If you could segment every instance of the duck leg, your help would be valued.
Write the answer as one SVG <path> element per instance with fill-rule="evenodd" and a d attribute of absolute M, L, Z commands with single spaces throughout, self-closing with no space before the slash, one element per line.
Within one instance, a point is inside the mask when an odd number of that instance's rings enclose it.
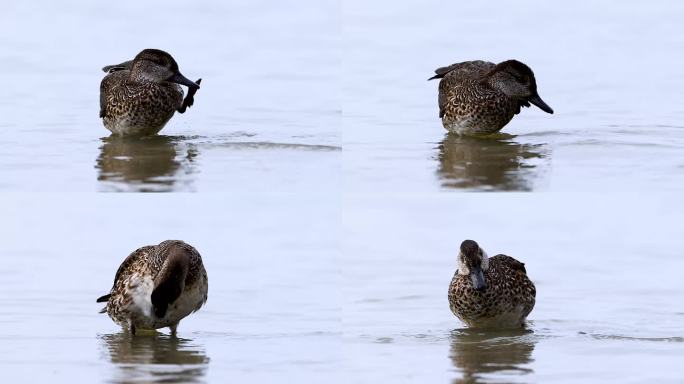
<path fill-rule="evenodd" d="M 174 337 L 178 336 L 177 335 L 177 328 L 179 323 L 178 322 L 169 326 L 171 332 L 171 336 Z"/>
<path fill-rule="evenodd" d="M 130 332 L 132 336 L 135 336 L 136 332 L 136 328 L 132 321 L 129 321 L 128 331 Z"/>
<path fill-rule="evenodd" d="M 187 108 L 191 107 L 194 103 L 194 96 L 198 88 L 190 87 L 189 87 L 187 96 L 186 96 L 181 105 L 177 110 L 181 114 L 185 112 Z M 200 85 L 202 79 L 201 78 L 194 82 L 198 85 Z"/>

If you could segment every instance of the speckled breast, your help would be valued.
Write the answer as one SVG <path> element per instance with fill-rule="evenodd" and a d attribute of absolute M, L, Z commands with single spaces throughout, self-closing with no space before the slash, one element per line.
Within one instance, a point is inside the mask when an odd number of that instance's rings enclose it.
<path fill-rule="evenodd" d="M 177 108 L 181 105 L 183 97 L 183 91 L 178 85 L 172 84 L 161 86 L 156 84 L 138 87 L 134 90 L 128 89 L 114 96 L 107 107 L 108 112 L 104 119 L 104 126 L 116 135 L 149 135 L 158 133 L 172 117 Z"/>
<path fill-rule="evenodd" d="M 463 135 L 481 135 L 494 133 L 502 129 L 505 125 L 509 123 L 519 108 L 514 102 L 507 98 L 490 98 L 476 102 L 461 101 L 457 99 L 451 100 L 446 112 L 442 119 L 443 127 L 451 132 Z"/>

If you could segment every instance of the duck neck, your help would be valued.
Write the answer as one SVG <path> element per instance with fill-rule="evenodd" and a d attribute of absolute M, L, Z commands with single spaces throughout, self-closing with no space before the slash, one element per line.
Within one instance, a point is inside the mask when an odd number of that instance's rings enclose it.
<path fill-rule="evenodd" d="M 153 290 L 151 298 L 157 317 L 164 317 L 169 304 L 173 303 L 182 293 L 185 287 L 185 283 L 189 270 L 189 260 L 186 254 L 175 248 L 167 258 L 155 282 L 155 289 Z"/>

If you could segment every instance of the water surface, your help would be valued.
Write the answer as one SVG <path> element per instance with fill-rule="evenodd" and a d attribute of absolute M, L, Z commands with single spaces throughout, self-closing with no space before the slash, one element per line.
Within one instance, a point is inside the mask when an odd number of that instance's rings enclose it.
<path fill-rule="evenodd" d="M 189 3 L 178 1 L 122 1 L 115 4 L 70 0 L 66 1 L 7 2 L 0 17 L 0 79 L 4 90 L 0 96 L 0 177 L 0 191 L 190 191 L 205 192 L 316 188 L 322 178 L 327 186 L 337 186 L 330 176 L 340 173 L 339 41 L 339 16 L 337 3 L 313 1 L 295 4 L 248 1 Z M 99 68 L 131 58 L 144 48 L 158 48 L 171 52 L 185 76 L 204 79 L 193 107 L 183 114 L 176 114 L 161 132 L 163 136 L 138 142 L 110 139 L 99 118 L 99 84 L 104 74 Z"/>
<path fill-rule="evenodd" d="M 653 190 L 681 192 L 684 157 L 681 62 L 683 5 L 667 2 L 586 1 L 558 4 L 533 1 L 470 4 L 438 2 L 205 2 L 193 5 L 178 1 L 91 3 L 75 1 L 10 2 L 0 15 L 0 79 L 5 90 L 0 94 L 0 181 L 3 242 L 0 269 L 0 363 L 6 380 L 52 382 L 271 382 L 286 379 L 295 382 L 681 382 L 684 351 L 684 319 L 680 223 L 683 212 L 677 194 L 653 194 Z M 171 238 L 187 240 L 202 252 L 210 281 L 209 301 L 204 308 L 181 323 L 177 340 L 164 330 L 131 339 L 99 311 L 95 299 L 109 289 L 116 267 L 134 248 Z M 437 83 L 425 81 L 436 67 L 472 58 L 499 61 L 513 57 L 528 63 L 537 75 L 540 94 L 557 112 L 550 116 L 534 108 L 522 111 L 496 138 L 476 139 L 447 136 L 437 117 Z M 186 77 L 204 79 L 192 110 L 174 117 L 160 136 L 142 140 L 110 138 L 97 116 L 102 65 L 120 62 L 151 46 L 171 51 Z M 503 252 L 523 260 L 539 291 L 527 331 L 490 333 L 464 329 L 449 311 L 446 296 L 459 242 L 474 237 L 492 254 Z M 220 192 L 200 195 L 13 194 L 7 191 L 68 192 L 123 191 Z M 592 194 L 452 194 L 461 191 L 596 192 Z"/>
<path fill-rule="evenodd" d="M 375 2 L 349 1 L 344 4 L 343 114 L 346 190 L 356 193 L 380 192 L 420 192 L 464 190 L 491 191 L 577 191 L 682 190 L 684 162 L 684 112 L 681 101 L 684 78 L 680 74 L 684 36 L 680 20 L 684 18 L 684 4 L 661 1 L 650 3 L 611 0 L 553 3 L 530 0 L 511 3 L 501 1 L 481 3 L 450 3 L 442 1 Z M 503 130 L 509 137 L 488 142 L 445 138 L 437 107 L 437 81 L 427 81 L 434 69 L 457 62 L 479 59 L 497 62 L 515 58 L 531 66 L 536 76 L 540 96 L 556 111 L 552 116 L 534 107 L 522 111 Z"/>
<path fill-rule="evenodd" d="M 432 382 L 453 383 L 622 382 L 680 382 L 684 372 L 681 362 L 684 354 L 684 283 L 678 276 L 682 269 L 680 223 L 684 211 L 676 195 L 661 195 L 645 201 L 640 195 L 599 196 L 595 194 L 467 194 L 454 199 L 452 194 L 427 194 L 396 196 L 349 196 L 345 199 L 343 293 L 343 338 L 346 348 L 345 367 L 350 377 L 363 378 L 362 382 Z M 468 330 L 449 310 L 446 290 L 455 271 L 459 242 L 469 238 L 476 240 L 491 255 L 503 253 L 521 260 L 537 289 L 537 300 L 525 332 L 499 332 Z"/>
<path fill-rule="evenodd" d="M 271 382 L 276 378 L 288 377 L 302 382 L 321 381 L 340 372 L 341 344 L 338 254 L 339 210 L 324 194 L 295 195 L 217 194 L 119 195 L 85 194 L 4 194 L 0 208 L 2 240 L 0 271 L 0 367 L 6 382 L 98 383 L 167 382 Z M 130 252 L 143 245 L 156 244 L 166 239 L 181 239 L 198 248 L 208 273 L 209 293 L 205 307 L 180 322 L 177 339 L 170 337 L 168 328 L 131 337 L 105 315 L 97 312 L 104 306 L 94 300 L 110 290 L 118 266 Z"/>

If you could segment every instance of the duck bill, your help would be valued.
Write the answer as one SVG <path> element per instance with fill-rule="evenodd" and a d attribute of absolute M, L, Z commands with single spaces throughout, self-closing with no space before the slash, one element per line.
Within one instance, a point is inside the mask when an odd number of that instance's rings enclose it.
<path fill-rule="evenodd" d="M 200 87 L 199 85 L 192 81 L 187 78 L 181 74 L 179 73 L 178 73 L 168 79 L 168 81 L 182 85 L 184 85 L 188 87 L 189 88 L 199 89 Z"/>
<path fill-rule="evenodd" d="M 473 285 L 473 288 L 477 291 L 482 291 L 486 288 L 486 284 L 483 273 L 482 269 L 479 267 L 474 267 L 471 272 L 470 275 L 471 280 Z"/>
<path fill-rule="evenodd" d="M 552 114 L 554 113 L 553 109 L 544 102 L 538 95 L 534 95 L 527 100 L 545 112 Z"/>

